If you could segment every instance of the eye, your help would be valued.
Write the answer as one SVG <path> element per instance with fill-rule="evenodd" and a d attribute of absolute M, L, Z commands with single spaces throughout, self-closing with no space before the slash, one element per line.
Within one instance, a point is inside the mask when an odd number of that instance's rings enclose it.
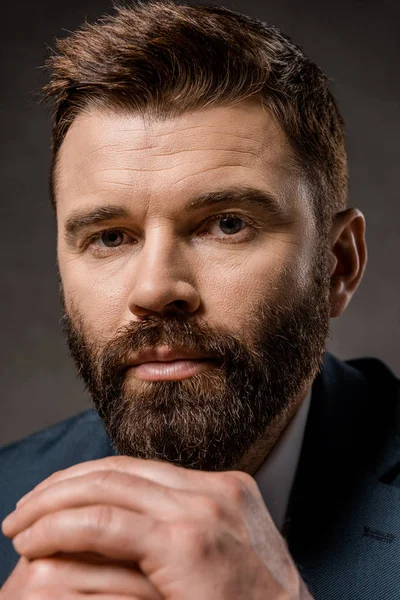
<path fill-rule="evenodd" d="M 255 228 L 252 222 L 248 219 L 241 218 L 236 214 L 223 213 L 216 215 L 207 220 L 201 233 L 200 232 L 201 237 L 210 233 L 214 236 L 218 237 L 222 241 L 229 239 L 234 239 L 237 241 L 243 241 L 243 236 L 248 237 Z M 222 231 L 224 235 L 220 235 Z"/>
<path fill-rule="evenodd" d="M 82 250 L 89 250 L 94 255 L 100 257 L 111 256 L 109 255 L 124 251 L 129 244 L 135 243 L 135 240 L 127 233 L 120 229 L 109 229 L 100 231 L 92 235 L 87 239 L 82 242 Z"/>
<path fill-rule="evenodd" d="M 236 216 L 229 216 L 229 215 L 218 219 L 220 229 L 224 233 L 228 235 L 237 233 L 243 229 L 242 225 L 246 226 L 246 224 L 243 220 Z"/>
<path fill-rule="evenodd" d="M 107 230 L 100 233 L 92 242 L 101 248 L 102 247 L 110 248 L 119 246 L 123 243 L 125 234 L 119 230 Z"/>

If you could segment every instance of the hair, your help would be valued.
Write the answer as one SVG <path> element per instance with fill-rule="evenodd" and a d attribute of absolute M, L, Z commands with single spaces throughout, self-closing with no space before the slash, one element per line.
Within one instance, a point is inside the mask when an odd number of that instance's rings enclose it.
<path fill-rule="evenodd" d="M 308 185 L 319 230 L 328 232 L 334 214 L 346 207 L 348 180 L 344 125 L 327 78 L 321 69 L 306 57 L 301 49 L 275 27 L 223 7 L 207 5 L 187 5 L 168 0 L 114 5 L 114 14 L 104 16 L 92 24 L 86 22 L 68 37 L 56 41 L 55 51 L 47 58 L 45 66 L 50 69 L 50 80 L 42 90 L 42 101 L 53 102 L 52 133 L 52 158 L 50 176 L 50 191 L 52 202 L 56 207 L 55 183 L 59 149 L 70 125 L 81 112 L 96 108 L 136 112 L 148 118 L 172 118 L 186 112 L 222 105 L 229 106 L 254 98 L 261 98 L 262 103 L 274 116 L 286 134 L 295 162 Z"/>

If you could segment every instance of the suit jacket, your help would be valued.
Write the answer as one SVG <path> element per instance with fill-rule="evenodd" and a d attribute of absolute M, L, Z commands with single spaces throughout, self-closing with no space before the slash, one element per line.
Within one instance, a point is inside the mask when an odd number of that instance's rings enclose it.
<path fill-rule="evenodd" d="M 374 357 L 343 362 L 326 352 L 322 369 L 313 383 L 311 403 L 300 460 L 291 498 L 285 534 L 290 551 L 315 600 L 400 600 L 400 382 L 384 363 Z M 12 511 L 20 497 L 54 472 L 75 464 L 116 454 L 94 409 L 90 409 L 0 449 L 0 521 Z M 9 539 L 0 532 L 0 586 L 6 581 L 19 559 Z"/>

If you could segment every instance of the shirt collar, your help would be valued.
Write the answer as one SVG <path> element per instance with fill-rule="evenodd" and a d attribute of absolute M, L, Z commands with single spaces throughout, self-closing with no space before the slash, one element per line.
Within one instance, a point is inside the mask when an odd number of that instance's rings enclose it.
<path fill-rule="evenodd" d="M 311 399 L 311 387 L 306 397 L 290 422 L 267 457 L 265 461 L 254 476 L 268 510 L 277 528 L 282 531 L 285 520 L 289 499 L 299 460 Z"/>

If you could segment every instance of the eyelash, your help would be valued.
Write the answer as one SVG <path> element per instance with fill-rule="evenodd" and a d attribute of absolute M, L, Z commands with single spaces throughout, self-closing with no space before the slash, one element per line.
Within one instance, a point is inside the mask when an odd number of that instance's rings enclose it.
<path fill-rule="evenodd" d="M 127 244 L 122 244 L 119 246 L 111 247 L 102 249 L 93 245 L 104 233 L 109 233 L 113 232 L 122 233 L 126 232 L 121 228 L 111 228 L 102 230 L 92 235 L 83 242 L 82 246 L 82 250 L 85 250 L 92 246 L 91 250 L 93 254 L 100 256 L 112 253 L 114 254 L 120 251 Z M 224 218 L 238 218 L 244 223 L 249 226 L 241 230 L 236 234 L 228 235 L 220 240 L 223 243 L 239 243 L 232 241 L 233 242 L 227 240 L 236 237 L 250 228 L 254 231 L 261 228 L 254 223 L 251 219 L 247 217 L 245 218 L 241 215 L 233 213 L 221 213 L 213 216 L 205 220 L 201 225 L 202 228 L 204 226 L 208 223 Z"/>

